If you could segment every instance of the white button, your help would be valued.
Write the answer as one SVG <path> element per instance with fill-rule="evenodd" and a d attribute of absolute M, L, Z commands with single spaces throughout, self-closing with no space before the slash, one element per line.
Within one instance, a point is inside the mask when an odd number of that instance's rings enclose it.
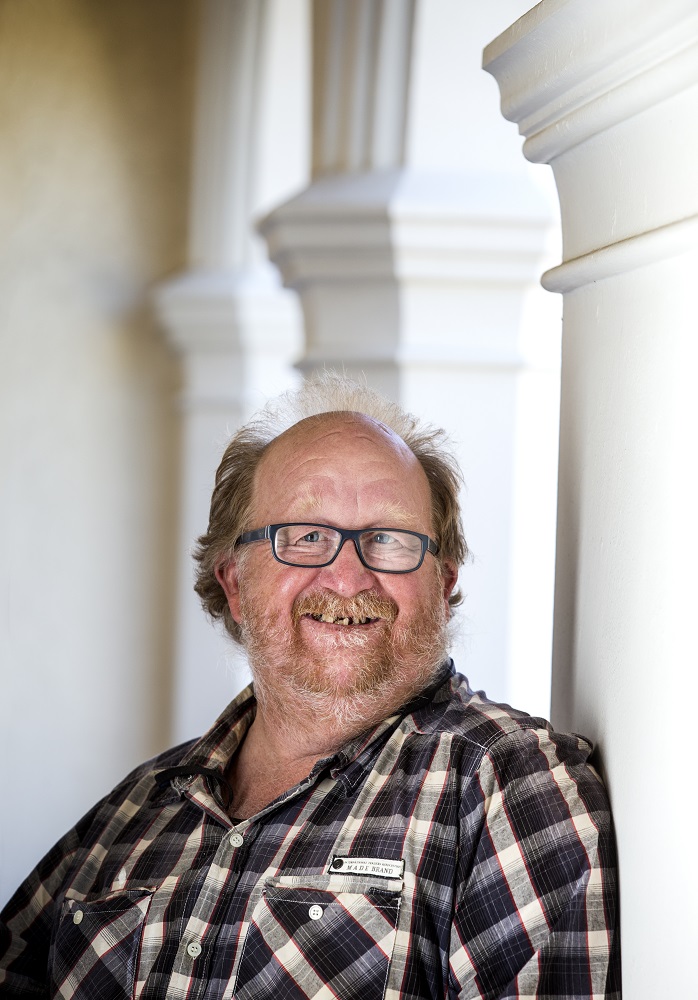
<path fill-rule="evenodd" d="M 202 951 L 202 947 L 200 943 L 195 941 L 191 941 L 187 946 L 186 950 L 188 954 L 191 958 L 196 958 L 200 955 Z"/>
<path fill-rule="evenodd" d="M 315 904 L 310 907 L 308 912 L 309 916 L 312 920 L 319 920 L 323 915 L 323 907 L 317 904 Z"/>
<path fill-rule="evenodd" d="M 81 910 L 76 910 L 73 916 L 73 923 L 77 925 L 82 922 L 85 913 Z"/>
<path fill-rule="evenodd" d="M 231 834 L 229 840 L 230 844 L 235 848 L 239 848 L 244 843 L 244 839 L 242 835 L 236 832 Z"/>

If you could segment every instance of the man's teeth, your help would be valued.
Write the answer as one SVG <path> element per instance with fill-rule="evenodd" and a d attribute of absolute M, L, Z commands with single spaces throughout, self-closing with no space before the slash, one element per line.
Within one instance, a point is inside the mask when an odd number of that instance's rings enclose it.
<path fill-rule="evenodd" d="M 374 620 L 369 617 L 361 617 L 357 618 L 347 617 L 335 617 L 326 613 L 324 614 L 312 614 L 311 616 L 314 620 L 329 623 L 344 625 L 350 625 L 365 624 Z"/>

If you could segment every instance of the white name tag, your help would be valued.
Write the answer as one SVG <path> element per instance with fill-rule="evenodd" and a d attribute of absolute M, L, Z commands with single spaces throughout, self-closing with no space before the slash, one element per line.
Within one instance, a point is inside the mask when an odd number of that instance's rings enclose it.
<path fill-rule="evenodd" d="M 348 857 L 334 856 L 327 872 L 331 874 L 362 875 L 368 875 L 394 879 L 401 878 L 404 873 L 404 860 L 394 860 L 377 858 L 357 857 Z"/>

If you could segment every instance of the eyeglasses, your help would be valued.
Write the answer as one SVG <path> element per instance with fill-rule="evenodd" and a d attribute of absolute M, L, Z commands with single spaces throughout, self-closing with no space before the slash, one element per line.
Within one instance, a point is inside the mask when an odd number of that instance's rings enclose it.
<path fill-rule="evenodd" d="M 323 524 L 301 523 L 284 523 L 270 525 L 240 534 L 235 544 L 239 545 L 269 539 L 275 559 L 286 565 L 318 568 L 331 564 L 337 557 L 346 539 L 353 541 L 359 558 L 364 566 L 373 571 L 388 573 L 407 573 L 415 571 L 421 566 L 426 552 L 438 555 L 439 545 L 427 535 L 408 530 L 379 527 L 367 529 L 343 529 Z"/>

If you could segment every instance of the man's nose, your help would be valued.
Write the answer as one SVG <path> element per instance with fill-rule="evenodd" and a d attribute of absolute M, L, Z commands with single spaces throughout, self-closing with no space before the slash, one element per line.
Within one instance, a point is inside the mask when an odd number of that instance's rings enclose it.
<path fill-rule="evenodd" d="M 375 585 L 375 576 L 360 560 L 356 546 L 352 539 L 345 539 L 336 558 L 330 565 L 323 567 L 319 570 L 318 583 L 325 587 L 345 596 L 353 596 L 363 590 L 369 589 Z"/>

